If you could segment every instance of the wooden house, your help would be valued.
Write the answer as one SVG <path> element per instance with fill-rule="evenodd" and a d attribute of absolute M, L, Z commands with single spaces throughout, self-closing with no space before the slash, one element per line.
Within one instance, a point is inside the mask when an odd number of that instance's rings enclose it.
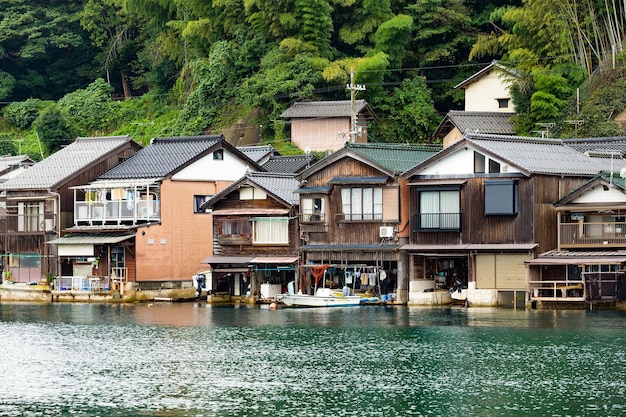
<path fill-rule="evenodd" d="M 217 194 L 202 206 L 212 211 L 213 223 L 213 254 L 201 262 L 211 266 L 211 280 L 208 290 L 213 293 L 234 296 L 254 295 L 258 299 L 273 299 L 275 295 L 282 293 L 290 281 L 296 281 L 299 262 L 298 247 L 299 243 L 297 213 L 298 197 L 295 191 L 300 185 L 294 174 L 267 172 L 247 172 L 246 175 Z"/>
<path fill-rule="evenodd" d="M 409 302 L 417 302 L 429 296 L 423 292 L 451 287 L 453 278 L 459 277 L 467 288 L 467 299 L 470 305 L 524 305 L 527 289 L 525 263 L 540 253 L 553 249 L 557 245 L 556 210 L 553 203 L 586 182 L 610 163 L 606 158 L 593 158 L 564 145 L 561 140 L 488 135 L 466 135 L 463 139 L 403 174 L 410 186 L 410 243 L 402 247 L 409 255 L 410 273 Z"/>
<path fill-rule="evenodd" d="M 345 100 L 341 101 L 305 102 L 297 102 L 280 115 L 284 118 L 289 119 L 291 130 L 291 141 L 302 150 L 309 149 L 316 152 L 325 151 L 333 151 L 341 149 L 346 142 L 364 143 L 368 141 L 367 137 L 368 121 L 375 118 L 374 113 L 364 100 Z M 353 116 L 357 124 L 353 126 Z"/>
<path fill-rule="evenodd" d="M 300 248 L 304 265 L 330 265 L 327 277 L 331 285 L 341 286 L 345 284 L 353 286 L 357 290 L 365 290 L 396 292 L 397 299 L 406 301 L 406 289 L 407 266 L 406 257 L 398 248 L 408 241 L 408 212 L 400 202 L 408 197 L 408 186 L 400 174 L 442 150 L 436 145 L 370 144 L 347 143 L 343 149 L 334 153 L 299 174 L 302 184 L 298 190 L 300 197 L 300 238 L 303 244 Z M 298 287 L 304 292 L 310 291 L 312 284 L 309 273 L 302 274 Z"/>
<path fill-rule="evenodd" d="M 448 112 L 434 133 L 433 138 L 442 142 L 445 148 L 460 140 L 466 134 L 479 133 L 486 134 L 515 135 L 514 126 L 512 119 L 515 113 L 493 112 L 463 111 L 457 111 L 453 110 Z"/>
<path fill-rule="evenodd" d="M 11 178 L 16 176 L 36 163 L 27 155 L 4 155 L 0 157 L 0 182 L 4 182 Z"/>
<path fill-rule="evenodd" d="M 261 170 L 259 166 L 218 135 L 157 138 L 135 155 L 89 182 L 83 182 L 73 187 L 74 223 L 66 235 L 55 241 L 67 269 L 63 270 L 63 276 L 78 281 L 92 278 L 100 288 L 128 282 L 138 289 L 155 289 L 172 287 L 191 280 L 212 247 L 212 215 L 201 206 L 210 198 L 239 178 L 248 170 Z M 90 269 L 76 268 L 76 261 L 85 258 L 94 260 Z"/>
<path fill-rule="evenodd" d="M 5 271 L 10 271 L 14 282 L 39 281 L 47 275 L 56 275 L 60 272 L 56 246 L 48 243 L 59 237 L 64 229 L 73 225 L 75 213 L 72 186 L 95 180 L 100 175 L 134 154 L 142 147 L 127 136 L 109 137 L 77 138 L 74 142 L 25 170 L 20 174 L 0 184 L 0 200 L 5 206 L 5 220 L 0 231 L 2 250 L 2 266 Z M 80 259 L 87 265 L 87 259 Z"/>
<path fill-rule="evenodd" d="M 578 188 L 572 191 L 554 203 L 557 214 L 557 244 L 555 249 L 542 253 L 536 258 L 526 262 L 528 269 L 528 283 L 530 300 L 541 306 L 551 307 L 555 304 L 572 303 L 578 302 L 581 307 L 587 302 L 626 301 L 626 208 L 626 170 L 621 172 L 604 171 Z"/>

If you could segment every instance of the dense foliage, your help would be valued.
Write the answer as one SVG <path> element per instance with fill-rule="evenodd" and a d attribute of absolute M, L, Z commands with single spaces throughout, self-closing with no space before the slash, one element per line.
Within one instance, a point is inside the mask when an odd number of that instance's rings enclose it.
<path fill-rule="evenodd" d="M 540 124 L 564 119 L 577 88 L 597 65 L 608 60 L 616 40 L 624 38 L 625 6 L 593 0 L 586 2 L 553 2 L 549 0 L 252 0 L 53 0 L 39 1 L 5 0 L 0 11 L 0 100 L 4 101 L 5 133 L 15 141 L 34 137 L 41 153 L 53 151 L 73 137 L 83 135 L 128 134 L 145 143 L 153 136 L 194 134 L 219 131 L 254 115 L 252 122 L 261 126 L 264 141 L 283 141 L 288 134 L 279 116 L 294 100 L 344 100 L 350 97 L 345 87 L 353 71 L 357 83 L 367 86 L 357 97 L 366 99 L 378 117 L 369 130 L 372 139 L 383 142 L 416 142 L 427 141 L 446 111 L 463 108 L 463 93 L 452 87 L 496 58 L 520 74 L 512 93 L 518 112 L 516 123 L 519 134 L 531 134 Z"/>

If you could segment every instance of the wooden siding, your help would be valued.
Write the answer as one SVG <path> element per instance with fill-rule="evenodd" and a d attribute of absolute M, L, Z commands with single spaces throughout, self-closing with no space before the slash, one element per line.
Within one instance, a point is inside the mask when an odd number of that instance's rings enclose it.
<path fill-rule="evenodd" d="M 553 176 L 537 175 L 528 178 L 518 178 L 518 215 L 485 216 L 485 207 L 484 180 L 490 178 L 469 178 L 461 188 L 461 232 L 419 232 L 415 230 L 415 214 L 419 213 L 418 194 L 420 187 L 412 186 L 410 195 L 411 227 L 410 242 L 414 244 L 435 245 L 466 244 L 522 244 L 535 243 L 539 244 L 538 253 L 553 249 L 557 246 L 556 229 L 556 211 L 553 206 L 554 202 L 586 181 L 587 179 L 562 178 Z"/>
<path fill-rule="evenodd" d="M 247 215 L 243 214 L 230 216 L 213 216 L 213 254 L 221 256 L 298 256 L 298 250 L 297 249 L 300 244 L 297 216 L 296 217 L 297 206 L 293 207 L 288 207 L 268 195 L 266 199 L 260 199 L 240 200 L 238 190 L 230 193 L 214 205 L 213 210 L 240 209 L 240 210 L 267 209 L 289 209 L 288 214 L 273 217 L 290 217 L 288 237 L 289 245 L 253 245 L 251 239 L 247 241 L 241 241 L 239 245 L 226 244 L 218 237 L 218 228 L 216 223 L 218 219 L 233 220 L 248 220 L 252 217 L 266 217 L 263 215 Z"/>
<path fill-rule="evenodd" d="M 380 231 L 380 226 L 393 226 L 397 228 L 398 222 L 398 211 L 400 194 L 398 190 L 398 185 L 394 179 L 390 178 L 384 187 L 394 191 L 383 192 L 383 210 L 384 218 L 388 214 L 395 219 L 364 221 L 343 221 L 342 211 L 341 185 L 334 186 L 328 196 L 326 211 L 326 228 L 307 229 L 306 244 L 311 245 L 340 244 L 377 244 L 381 242 Z M 351 158 L 343 158 L 307 178 L 307 187 L 327 186 L 329 181 L 336 177 L 378 177 L 387 175 L 373 167 Z M 373 187 L 364 183 L 363 187 Z M 392 195 L 396 197 L 394 202 Z"/>

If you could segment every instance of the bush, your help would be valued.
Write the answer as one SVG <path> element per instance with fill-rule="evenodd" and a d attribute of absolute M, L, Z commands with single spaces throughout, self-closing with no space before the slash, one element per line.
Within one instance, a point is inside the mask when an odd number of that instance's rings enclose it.
<path fill-rule="evenodd" d="M 32 123 L 36 120 L 43 105 L 42 101 L 38 99 L 32 99 L 32 98 L 22 102 L 14 102 L 6 106 L 3 112 L 4 116 L 10 123 L 13 126 L 20 129 L 26 129 L 31 127 Z"/>

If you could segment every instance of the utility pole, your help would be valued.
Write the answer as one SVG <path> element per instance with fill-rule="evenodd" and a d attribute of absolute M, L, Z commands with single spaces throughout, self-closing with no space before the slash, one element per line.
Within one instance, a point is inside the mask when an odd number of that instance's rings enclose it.
<path fill-rule="evenodd" d="M 356 91 L 363 91 L 366 89 L 364 85 L 354 85 L 354 71 L 350 71 L 350 84 L 347 84 L 346 89 L 350 90 L 351 96 L 351 117 L 350 140 L 353 144 L 356 138 L 357 130 L 357 115 L 355 105 L 355 97 Z"/>

